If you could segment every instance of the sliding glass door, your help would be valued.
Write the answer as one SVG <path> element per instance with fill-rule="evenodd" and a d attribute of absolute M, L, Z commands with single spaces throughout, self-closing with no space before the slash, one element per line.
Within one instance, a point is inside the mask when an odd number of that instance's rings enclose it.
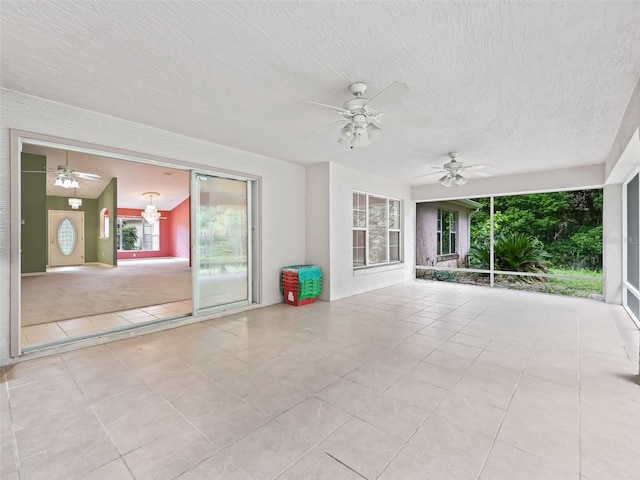
<path fill-rule="evenodd" d="M 193 272 L 195 289 L 194 306 L 196 312 L 217 307 L 222 310 L 251 302 L 251 249 L 249 244 L 251 192 L 250 181 L 216 176 L 194 172 L 193 180 L 194 184 L 192 200 L 192 227 L 194 251 L 193 262 Z"/>
<path fill-rule="evenodd" d="M 640 326 L 640 244 L 639 240 L 640 236 L 640 193 L 639 176 L 637 172 L 624 186 L 624 196 L 625 214 L 623 231 L 625 240 L 623 244 L 623 275 L 624 293 L 623 304 L 632 317 L 636 324 Z"/>

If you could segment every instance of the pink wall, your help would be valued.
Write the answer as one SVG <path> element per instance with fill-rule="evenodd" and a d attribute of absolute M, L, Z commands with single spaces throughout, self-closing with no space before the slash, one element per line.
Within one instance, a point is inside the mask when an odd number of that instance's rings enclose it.
<path fill-rule="evenodd" d="M 118 252 L 117 257 L 119 259 L 163 257 L 171 257 L 190 258 L 190 198 L 188 197 L 171 211 L 160 211 L 162 217 L 160 221 L 160 251 L 155 251 Z M 140 216 L 141 209 L 117 208 L 117 214 L 127 216 Z"/>
<path fill-rule="evenodd" d="M 173 256 L 171 253 L 171 244 L 170 240 L 171 236 L 171 216 L 172 212 L 160 211 L 162 219 L 160 221 L 160 251 L 146 251 L 118 252 L 117 257 L 119 259 L 141 258 L 164 257 Z M 117 215 L 132 216 L 140 216 L 141 212 L 141 209 L 117 208 Z"/>
<path fill-rule="evenodd" d="M 169 255 L 182 258 L 190 258 L 190 198 L 188 197 L 171 211 L 170 231 L 169 236 L 171 252 Z"/>

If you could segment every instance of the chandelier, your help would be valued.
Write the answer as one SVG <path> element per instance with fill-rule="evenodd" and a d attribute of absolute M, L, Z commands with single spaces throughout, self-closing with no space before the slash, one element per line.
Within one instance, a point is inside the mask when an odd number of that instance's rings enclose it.
<path fill-rule="evenodd" d="M 159 220 L 160 216 L 160 212 L 157 209 L 155 205 L 153 205 L 153 197 L 161 195 L 156 192 L 145 192 L 141 195 L 149 197 L 149 204 L 146 205 L 145 210 L 140 213 L 142 217 L 147 223 L 152 224 Z"/>
<path fill-rule="evenodd" d="M 77 190 L 74 189 L 74 197 L 72 197 L 68 199 L 68 203 L 71 207 L 72 209 L 77 210 L 82 204 L 82 199 L 78 198 L 77 197 Z"/>

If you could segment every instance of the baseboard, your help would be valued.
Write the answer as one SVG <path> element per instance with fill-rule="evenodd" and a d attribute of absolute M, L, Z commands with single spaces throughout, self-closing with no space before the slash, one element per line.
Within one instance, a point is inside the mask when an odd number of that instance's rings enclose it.
<path fill-rule="evenodd" d="M 44 275 L 47 273 L 45 272 L 33 272 L 31 273 L 21 273 L 22 278 L 23 277 L 30 276 L 39 276 Z"/>

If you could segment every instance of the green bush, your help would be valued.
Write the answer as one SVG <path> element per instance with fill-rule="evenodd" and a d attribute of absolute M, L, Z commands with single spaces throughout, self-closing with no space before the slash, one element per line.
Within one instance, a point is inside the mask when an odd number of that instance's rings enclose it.
<path fill-rule="evenodd" d="M 138 240 L 138 232 L 135 226 L 131 225 L 127 226 L 123 226 L 121 231 L 122 241 L 122 246 L 123 250 L 134 250 L 136 247 L 136 243 Z"/>
<path fill-rule="evenodd" d="M 546 262 L 549 256 L 541 242 L 535 238 L 518 233 L 501 234 L 495 239 L 494 246 L 495 255 L 494 260 L 494 269 L 508 271 L 538 273 L 546 273 L 548 268 Z M 490 243 L 486 241 L 471 246 L 467 255 L 467 264 L 471 268 L 489 269 L 490 261 Z"/>

